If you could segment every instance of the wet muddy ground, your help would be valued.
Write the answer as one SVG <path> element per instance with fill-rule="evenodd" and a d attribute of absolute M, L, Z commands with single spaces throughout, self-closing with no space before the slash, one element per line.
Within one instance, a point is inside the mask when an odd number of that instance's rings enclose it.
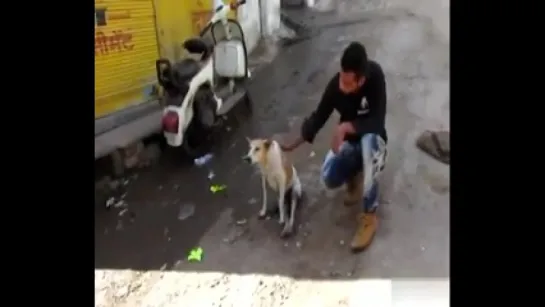
<path fill-rule="evenodd" d="M 214 157 L 206 166 L 198 167 L 177 158 L 176 152 L 165 152 L 158 164 L 120 181 L 121 191 L 109 210 L 97 205 L 95 216 L 95 294 L 97 306 L 174 306 L 199 304 L 203 306 L 296 306 L 317 305 L 312 296 L 325 306 L 355 306 L 360 299 L 362 286 L 371 278 L 444 278 L 449 276 L 449 168 L 418 151 L 414 145 L 415 138 L 423 129 L 449 128 L 449 69 L 448 2 L 426 0 L 394 1 L 352 1 L 317 3 L 318 11 L 291 11 L 287 13 L 313 29 L 311 38 L 280 50 L 274 61 L 256 72 L 250 89 L 254 105 L 253 115 L 241 116 L 226 128 L 225 136 L 214 150 Z M 381 182 L 380 226 L 372 246 L 362 254 L 352 255 L 347 246 L 354 231 L 357 208 L 349 209 L 342 206 L 342 192 L 325 190 L 319 178 L 321 162 L 330 143 L 331 129 L 337 120 L 332 117 L 312 145 L 305 145 L 292 154 L 306 193 L 296 237 L 286 240 L 279 239 L 281 228 L 275 220 L 256 220 L 262 197 L 259 176 L 239 158 L 247 151 L 246 137 L 290 136 L 296 134 L 303 118 L 316 106 L 325 84 L 338 68 L 340 55 L 344 47 L 352 40 L 363 41 L 370 55 L 384 67 L 388 85 L 388 108 L 389 160 Z M 186 259 L 189 249 L 199 246 L 204 250 L 204 259 L 198 263 L 188 263 Z M 211 184 L 227 185 L 225 192 L 215 194 L 210 191 Z M 275 199 L 269 196 L 269 203 L 274 205 Z"/>

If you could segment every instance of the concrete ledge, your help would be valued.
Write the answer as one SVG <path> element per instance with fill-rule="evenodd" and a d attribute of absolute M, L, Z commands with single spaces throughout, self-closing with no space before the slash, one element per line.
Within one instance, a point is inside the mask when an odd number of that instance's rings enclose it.
<path fill-rule="evenodd" d="M 309 7 L 314 4 L 315 1 L 313 0 L 281 0 L 281 4 L 283 8 L 296 8 Z M 308 3 L 311 2 L 311 4 Z"/>
<path fill-rule="evenodd" d="M 157 100 L 154 100 L 147 102 L 121 110 L 109 115 L 99 118 L 95 120 L 95 136 L 102 134 L 119 126 L 123 125 L 157 110 L 162 109 L 162 108 Z"/>
<path fill-rule="evenodd" d="M 118 149 L 123 148 L 131 144 L 155 133 L 159 133 L 161 129 L 162 108 L 147 115 L 113 129 L 97 136 L 95 136 L 95 159 L 103 157 Z"/>

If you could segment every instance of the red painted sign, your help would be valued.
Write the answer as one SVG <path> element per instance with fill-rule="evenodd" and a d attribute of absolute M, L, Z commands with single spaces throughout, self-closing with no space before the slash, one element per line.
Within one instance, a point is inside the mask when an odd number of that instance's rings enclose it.
<path fill-rule="evenodd" d="M 103 31 L 99 30 L 95 32 L 95 56 L 100 56 L 107 55 L 113 53 L 123 52 L 132 50 L 134 47 L 133 39 L 133 35 L 127 30 L 119 30 Z"/>

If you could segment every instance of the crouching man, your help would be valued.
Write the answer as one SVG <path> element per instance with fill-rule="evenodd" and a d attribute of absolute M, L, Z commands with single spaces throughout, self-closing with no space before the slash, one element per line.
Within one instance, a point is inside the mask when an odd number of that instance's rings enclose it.
<path fill-rule="evenodd" d="M 341 70 L 330 80 L 316 109 L 303 123 L 300 137 L 288 144 L 281 144 L 283 150 L 288 151 L 294 150 L 304 142 L 312 143 L 316 135 L 326 122 L 335 109 L 340 115 L 340 122 L 336 127 L 331 143 L 331 147 L 324 160 L 321 173 L 322 178 L 328 188 L 336 188 L 344 184 L 346 185 L 345 205 L 351 205 L 361 201 L 362 211 L 358 217 L 359 223 L 356 233 L 351 243 L 351 247 L 354 252 L 362 251 L 370 244 L 378 226 L 377 217 L 375 213 L 378 205 L 378 188 L 377 177 L 384 167 L 387 153 L 386 148 L 387 136 L 385 126 L 386 102 L 386 87 L 384 74 L 380 65 L 372 60 L 368 60 L 366 49 L 361 43 L 353 42 L 344 50 L 341 60 Z"/>

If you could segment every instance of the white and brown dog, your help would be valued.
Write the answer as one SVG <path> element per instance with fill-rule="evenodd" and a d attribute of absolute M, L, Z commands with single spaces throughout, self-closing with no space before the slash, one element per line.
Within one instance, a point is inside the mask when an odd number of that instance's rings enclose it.
<path fill-rule="evenodd" d="M 247 138 L 249 145 L 249 151 L 243 159 L 252 164 L 257 165 L 261 173 L 263 195 L 262 206 L 258 216 L 263 219 L 267 214 L 267 182 L 273 191 L 278 192 L 279 223 L 285 225 L 281 233 L 281 237 L 287 237 L 293 234 L 294 230 L 294 223 L 297 206 L 302 197 L 302 186 L 297 174 L 296 170 L 282 150 L 277 142 L 273 140 L 263 139 L 254 139 L 252 140 Z M 286 198 L 291 200 L 289 204 L 290 205 L 289 220 L 286 222 L 286 216 L 288 204 Z"/>

